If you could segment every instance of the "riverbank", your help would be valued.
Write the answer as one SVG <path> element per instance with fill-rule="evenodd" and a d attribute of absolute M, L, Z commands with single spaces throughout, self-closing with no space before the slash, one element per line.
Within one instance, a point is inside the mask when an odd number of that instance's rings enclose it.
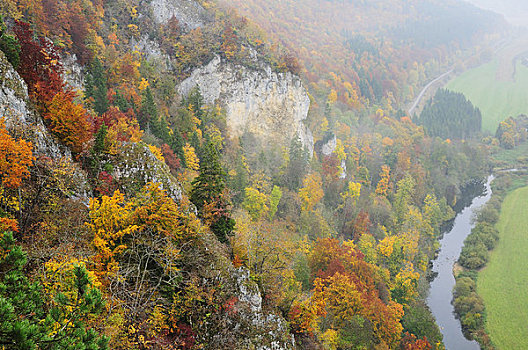
<path fill-rule="evenodd" d="M 452 227 L 444 235 L 440 242 L 441 247 L 438 256 L 433 262 L 432 272 L 436 275 L 435 279 L 431 282 L 429 296 L 427 299 L 427 303 L 437 322 L 443 335 L 443 340 L 447 349 L 466 350 L 477 350 L 480 348 L 477 342 L 466 339 L 463 334 L 460 321 L 455 318 L 454 313 L 454 307 L 451 302 L 453 297 L 452 291 L 455 284 L 455 279 L 453 275 L 453 266 L 458 259 L 461 253 L 464 241 L 470 233 L 473 226 L 472 218 L 475 212 L 491 199 L 491 191 L 490 184 L 494 177 L 490 175 L 483 191 L 469 202 L 470 205 L 465 207 L 459 212 L 454 220 Z"/>
<path fill-rule="evenodd" d="M 486 328 L 492 342 L 499 349 L 528 349 L 528 335 L 526 331 L 526 324 L 528 324 L 528 306 L 526 302 L 528 298 L 528 291 L 526 287 L 528 280 L 528 271 L 526 267 L 526 253 L 528 249 L 528 198 L 528 186 L 509 193 L 504 200 L 497 226 L 500 239 L 496 248 L 492 253 L 487 268 L 478 273 L 477 292 L 483 299 L 487 312 Z"/>
<path fill-rule="evenodd" d="M 528 185 L 526 171 L 514 172 L 503 172 L 496 172 L 497 177 L 492 185 L 493 195 L 487 204 L 477 213 L 474 227 L 464 243 L 461 255 L 458 261 L 459 267 L 455 269 L 456 283 L 453 302 L 457 316 L 460 320 L 465 334 L 469 338 L 478 340 L 483 349 L 495 349 L 495 331 L 488 327 L 488 307 L 495 308 L 493 297 L 484 298 L 481 294 L 482 287 L 481 274 L 487 273 L 490 256 L 495 256 L 497 244 L 501 244 L 502 237 L 496 227 L 499 217 L 499 213 L 503 212 L 502 206 L 504 198 L 516 188 Z M 511 283 L 492 279 L 483 285 L 490 291 L 502 290 L 518 278 L 507 268 L 502 267 L 496 273 Z M 498 313 L 510 317 L 509 311 L 501 307 Z M 498 347 L 502 349 L 518 349 L 526 347 Z M 509 255 L 506 250 L 504 255 Z"/>

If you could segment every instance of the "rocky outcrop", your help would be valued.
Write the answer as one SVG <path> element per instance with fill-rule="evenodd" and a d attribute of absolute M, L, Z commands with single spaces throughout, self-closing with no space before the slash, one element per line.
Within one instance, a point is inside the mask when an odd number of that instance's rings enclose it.
<path fill-rule="evenodd" d="M 291 73 L 277 73 L 272 71 L 271 67 L 255 60 L 255 69 L 227 62 L 216 56 L 209 64 L 192 72 L 191 76 L 182 82 L 178 89 L 180 94 L 186 96 L 194 87 L 198 86 L 207 104 L 219 103 L 225 108 L 227 115 L 227 123 L 231 137 L 238 137 L 248 132 L 254 135 L 266 144 L 273 144 L 280 143 L 288 146 L 293 137 L 299 136 L 303 145 L 308 149 L 310 156 L 313 152 L 313 138 L 310 130 L 302 123 L 307 117 L 310 105 L 310 99 L 299 78 Z"/>
<path fill-rule="evenodd" d="M 336 135 L 334 135 L 324 143 L 324 140 L 318 141 L 315 146 L 316 153 L 321 157 L 327 157 L 331 155 L 336 150 L 337 146 L 337 139 Z M 342 171 L 339 176 L 341 179 L 345 179 L 347 170 L 346 162 L 343 158 L 340 165 Z"/>
<path fill-rule="evenodd" d="M 130 48 L 133 50 L 137 50 L 144 54 L 144 56 L 149 63 L 154 64 L 159 71 L 165 72 L 169 70 L 170 66 L 170 56 L 163 52 L 160 47 L 158 43 L 154 41 L 149 39 L 147 35 L 144 35 L 138 39 L 132 38 L 130 41 Z"/>
<path fill-rule="evenodd" d="M 287 326 L 284 320 L 279 316 L 272 313 L 265 313 L 262 309 L 262 296 L 256 284 L 250 278 L 250 271 L 242 267 L 232 271 L 231 276 L 233 277 L 239 304 L 241 306 L 238 311 L 244 321 L 248 322 L 254 330 L 254 336 L 247 339 L 247 348 L 261 350 L 286 350 L 295 348 L 295 343 L 293 338 L 287 330 Z"/>
<path fill-rule="evenodd" d="M 20 135 L 33 143 L 33 152 L 38 155 L 44 155 L 54 159 L 58 159 L 67 156 L 71 156 L 70 152 L 66 148 L 59 145 L 49 133 L 45 127 L 41 118 L 31 106 L 28 95 L 27 86 L 23 80 L 7 60 L 3 53 L 0 50 L 0 116 L 4 118 L 7 129 L 12 133 Z"/>
<path fill-rule="evenodd" d="M 173 17 L 175 17 L 185 29 L 190 30 L 201 27 L 208 22 L 208 15 L 206 11 L 199 3 L 194 0 L 152 0 L 150 5 L 154 19 L 157 24 L 165 24 Z"/>
<path fill-rule="evenodd" d="M 182 190 L 177 180 L 172 176 L 168 167 L 164 162 L 159 161 L 146 145 L 142 143 L 129 143 L 124 145 L 122 150 L 111 163 L 113 167 L 112 176 L 119 182 L 126 193 L 131 194 L 135 193 L 150 182 L 161 184 L 160 187 L 166 191 L 168 196 L 177 201 L 181 200 L 182 196 Z"/>
<path fill-rule="evenodd" d="M 68 149 L 57 142 L 47 130 L 41 118 L 36 111 L 32 108 L 28 95 L 27 86 L 23 80 L 7 60 L 0 50 L 0 116 L 4 119 L 7 130 L 12 134 L 32 142 L 34 155 L 49 158 L 61 166 L 70 167 L 73 171 L 69 180 L 72 185 L 72 197 L 82 198 L 86 198 L 91 195 L 90 190 L 87 185 L 87 178 L 85 172 L 73 161 L 71 153 Z"/>
<path fill-rule="evenodd" d="M 66 54 L 61 57 L 61 62 L 64 69 L 64 73 L 63 77 L 65 82 L 72 88 L 76 91 L 80 93 L 84 91 L 85 76 L 82 68 L 77 59 L 76 54 Z"/>
<path fill-rule="evenodd" d="M 332 138 L 322 145 L 321 149 L 321 153 L 325 156 L 328 156 L 332 154 L 335 150 L 337 146 L 337 138 L 335 134 Z"/>

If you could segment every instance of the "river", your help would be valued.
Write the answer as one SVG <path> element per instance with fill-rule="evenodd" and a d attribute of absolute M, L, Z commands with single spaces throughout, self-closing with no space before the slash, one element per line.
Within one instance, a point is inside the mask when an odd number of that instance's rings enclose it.
<path fill-rule="evenodd" d="M 485 185 L 485 191 L 479 196 L 474 198 L 470 205 L 458 213 L 449 232 L 446 232 L 440 241 L 441 247 L 438 257 L 433 262 L 432 271 L 437 275 L 431 283 L 427 303 L 437 322 L 443 335 L 443 340 L 447 350 L 479 350 L 481 346 L 475 341 L 470 341 L 465 338 L 462 332 L 460 321 L 455 318 L 454 309 L 452 302 L 453 296 L 452 292 L 455 284 L 455 279 L 453 275 L 453 265 L 458 260 L 463 246 L 463 242 L 470 233 L 474 225 L 472 221 L 473 215 L 475 211 L 487 202 L 491 197 L 492 192 L 490 187 L 491 181 L 495 178 L 491 175 L 488 179 Z"/>

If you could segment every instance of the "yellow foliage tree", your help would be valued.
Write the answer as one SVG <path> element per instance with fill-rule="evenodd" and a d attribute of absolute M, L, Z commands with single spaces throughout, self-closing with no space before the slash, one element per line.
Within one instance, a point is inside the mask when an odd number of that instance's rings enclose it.
<path fill-rule="evenodd" d="M 323 198 L 324 194 L 322 187 L 322 181 L 321 177 L 319 173 L 314 172 L 306 176 L 306 177 L 303 181 L 303 187 L 299 191 L 299 195 L 302 200 L 302 209 L 309 212 L 313 211 L 314 208 L 320 201 Z"/>
<path fill-rule="evenodd" d="M 390 189 L 390 167 L 383 164 L 382 169 L 380 175 L 380 179 L 377 185 L 377 187 L 375 193 L 378 195 L 383 196 L 387 196 L 387 194 Z"/>
<path fill-rule="evenodd" d="M 332 89 L 329 95 L 328 96 L 327 102 L 330 104 L 332 104 L 336 102 L 338 97 L 337 93 L 338 92 Z"/>
<path fill-rule="evenodd" d="M 131 213 L 130 205 L 125 202 L 124 194 L 117 190 L 112 197 L 103 196 L 101 200 L 92 199 L 89 206 L 90 212 L 90 222 L 87 224 L 94 234 L 94 238 L 93 243 L 96 249 L 97 254 L 94 260 L 95 264 L 101 267 L 103 271 L 115 272 L 118 267 L 115 257 L 126 249 L 124 242 L 124 236 L 129 235 L 140 227 L 132 224 L 130 219 Z"/>
<path fill-rule="evenodd" d="M 350 201 L 352 202 L 359 198 L 361 191 L 361 183 L 357 182 L 359 183 L 354 182 L 350 181 L 352 182 L 349 182 L 347 190 L 340 194 L 344 202 Z"/>
<path fill-rule="evenodd" d="M 253 188 L 245 188 L 245 198 L 243 203 L 243 207 L 248 211 L 253 220 L 257 220 L 264 216 L 269 210 L 269 208 L 267 205 L 269 198 L 266 194 L 262 193 L 258 190 Z"/>
<path fill-rule="evenodd" d="M 188 143 L 187 142 L 183 149 L 185 159 L 188 169 L 195 171 L 198 171 L 200 167 L 199 166 L 199 160 L 197 156 L 196 155 L 194 147 L 193 147 Z"/>
<path fill-rule="evenodd" d="M 115 155 L 119 153 L 123 142 L 133 142 L 135 143 L 140 142 L 143 135 L 143 131 L 139 127 L 137 120 L 124 117 L 120 117 L 108 130 L 105 142 L 108 144 L 108 152 Z"/>
<path fill-rule="evenodd" d="M 161 149 L 153 145 L 148 145 L 148 147 L 150 150 L 159 161 L 164 162 L 165 162 L 165 160 L 161 151 Z"/>
<path fill-rule="evenodd" d="M 402 304 L 407 305 L 418 296 L 418 281 L 420 277 L 419 273 L 415 271 L 412 263 L 407 263 L 405 267 L 401 269 L 399 273 L 395 277 L 394 282 L 394 286 L 392 289 L 392 294 L 397 301 Z"/>
<path fill-rule="evenodd" d="M 392 236 L 388 236 L 379 242 L 379 243 L 377 247 L 381 255 L 386 256 L 384 257 L 389 257 L 392 255 L 394 248 L 394 244 L 396 241 L 396 237 Z"/>
<path fill-rule="evenodd" d="M 94 261 L 100 272 L 116 272 L 119 268 L 119 257 L 128 247 L 130 242 L 136 240 L 142 240 L 141 236 L 145 233 L 157 235 L 166 241 L 163 248 L 156 248 L 163 250 L 164 258 L 169 264 L 176 262 L 180 252 L 174 247 L 181 242 L 195 238 L 200 229 L 199 219 L 188 208 L 188 200 L 182 199 L 179 207 L 157 184 L 149 183 L 133 198 L 127 201 L 122 193 L 117 190 L 112 197 L 103 196 L 101 200 L 94 199 L 90 201 L 89 211 L 90 220 L 87 224 L 95 236 L 93 242 L 97 252 Z M 166 270 L 173 266 L 165 265 Z"/>

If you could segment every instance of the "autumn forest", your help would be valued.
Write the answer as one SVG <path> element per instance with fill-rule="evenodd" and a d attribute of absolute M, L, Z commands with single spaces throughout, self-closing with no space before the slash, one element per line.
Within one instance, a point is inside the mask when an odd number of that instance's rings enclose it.
<path fill-rule="evenodd" d="M 0 349 L 445 349 L 441 332 L 425 301 L 432 276 L 430 261 L 436 256 L 445 226 L 466 204 L 469 188 L 484 181 L 497 163 L 494 153 L 515 149 L 526 141 L 526 117 L 505 118 L 494 135 L 482 131 L 482 113 L 462 94 L 440 89 L 427 98 L 418 114 L 407 110 L 425 84 L 447 70 L 463 71 L 486 61 L 495 47 L 512 30 L 502 17 L 460 1 L 206 0 L 3 0 L 0 5 Z M 492 350 L 478 296 L 460 300 L 475 290 L 471 273 L 499 238 L 485 214 L 460 260 L 465 279 L 457 286 L 459 315 L 466 335 Z"/>

